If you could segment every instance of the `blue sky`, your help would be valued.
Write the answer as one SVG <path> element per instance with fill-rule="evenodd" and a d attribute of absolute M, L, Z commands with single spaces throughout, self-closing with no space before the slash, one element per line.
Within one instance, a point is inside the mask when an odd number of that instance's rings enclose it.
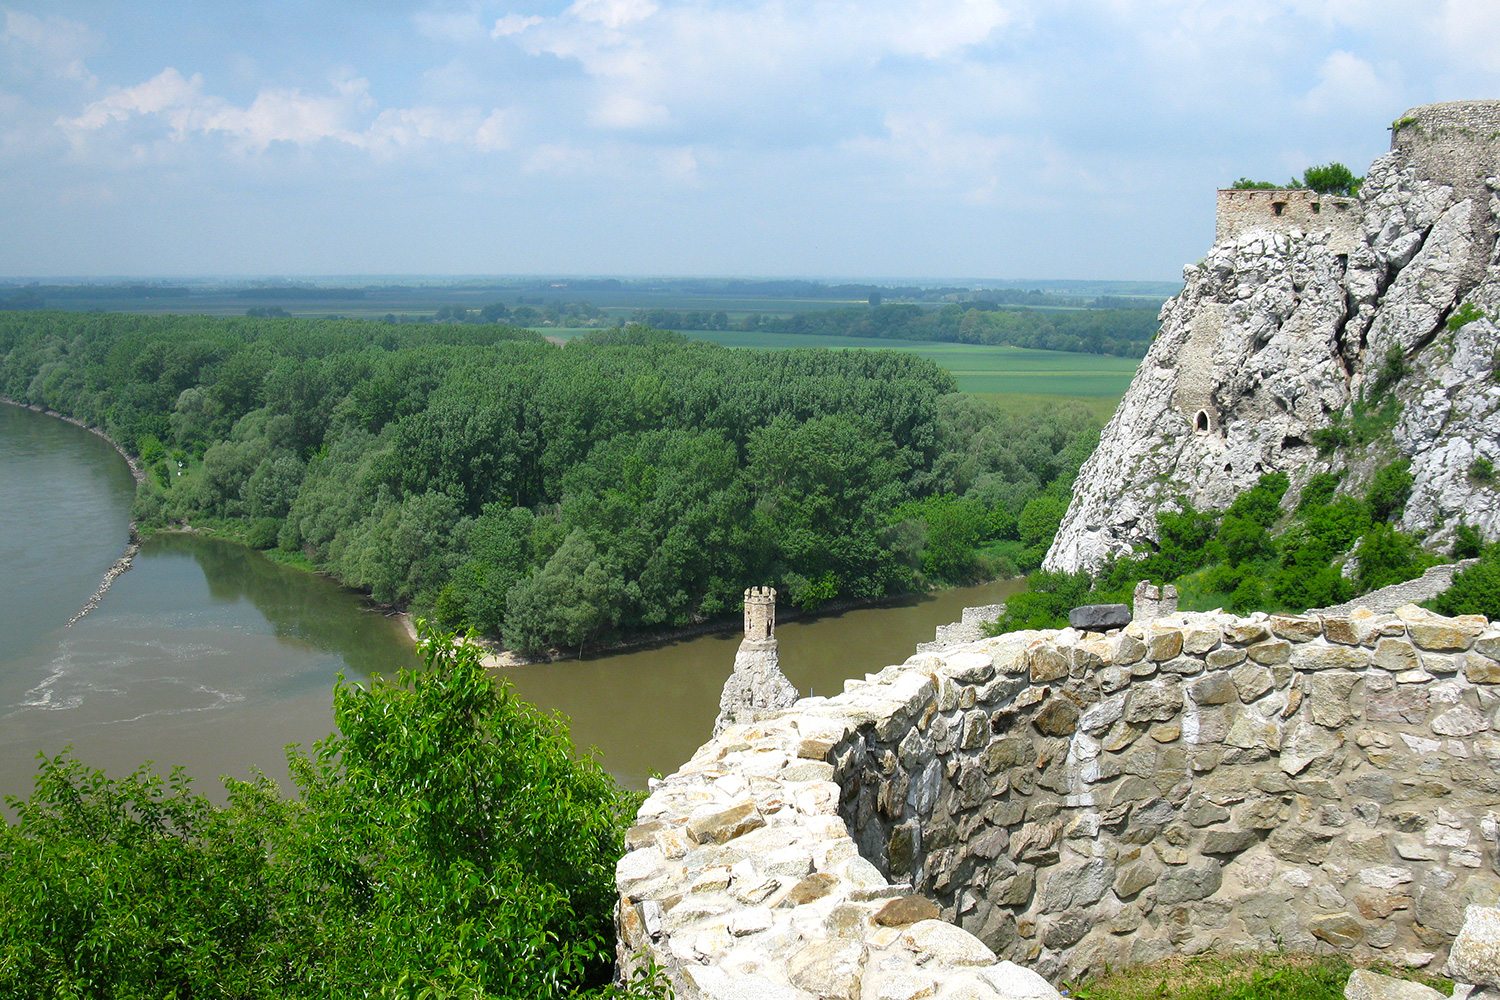
<path fill-rule="evenodd" d="M 1335 158 L 1360 171 L 1387 146 L 1386 126 L 1410 105 L 1500 95 L 1500 0 L 736 0 L 577 0 L 573 3 L 244 2 L 188 3 L 0 3 L 0 275 L 654 274 L 1173 279 L 1212 242 L 1213 190 L 1244 174 L 1276 180 Z"/>

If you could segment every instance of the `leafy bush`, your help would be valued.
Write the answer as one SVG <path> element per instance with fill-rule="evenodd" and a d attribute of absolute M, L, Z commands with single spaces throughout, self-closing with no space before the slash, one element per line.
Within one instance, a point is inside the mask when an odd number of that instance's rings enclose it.
<path fill-rule="evenodd" d="M 1355 552 L 1357 563 L 1356 584 L 1361 593 L 1413 579 L 1430 566 L 1436 564 L 1437 559 L 1424 553 L 1412 537 L 1387 524 L 1377 522 L 1366 532 Z"/>
<path fill-rule="evenodd" d="M 1455 530 L 1454 542 L 1451 552 L 1452 557 L 1459 560 L 1480 556 L 1484 548 L 1483 536 L 1476 527 L 1462 523 L 1461 522 Z"/>
<path fill-rule="evenodd" d="M 1409 460 L 1402 459 L 1385 466 L 1375 474 L 1366 496 L 1372 518 L 1381 521 L 1388 521 L 1398 519 L 1403 511 L 1414 481 L 1410 468 Z"/>
<path fill-rule="evenodd" d="M 1493 620 L 1500 619 L 1500 547 L 1490 546 L 1482 554 L 1478 563 L 1456 574 L 1450 588 L 1429 603 L 1433 609 L 1444 615 L 1482 614 Z"/>
<path fill-rule="evenodd" d="M 229 804 L 219 809 L 193 792 L 180 769 L 165 780 L 145 769 L 113 780 L 65 755 L 44 761 L 31 798 L 7 800 L 16 817 L 0 833 L 0 993 L 11 996 L 342 996 L 371 994 L 551 998 L 605 986 L 613 959 L 613 872 L 634 803 L 593 760 L 576 760 L 561 720 L 525 704 L 488 677 L 472 644 L 429 632 L 422 643 L 427 668 L 361 688 L 340 683 L 333 694 L 338 730 L 309 754 L 288 754 L 297 796 L 288 800 L 264 775 L 251 782 L 228 781 Z"/>
<path fill-rule="evenodd" d="M 1474 459 L 1468 471 L 1468 477 L 1471 482 L 1478 484 L 1488 484 L 1494 480 L 1494 466 L 1490 460 L 1482 456 Z"/>
<path fill-rule="evenodd" d="M 1357 196 L 1364 178 L 1354 175 L 1348 167 L 1338 162 L 1331 162 L 1325 165 L 1309 167 L 1303 174 L 1302 185 L 1322 194 L 1345 196 Z"/>

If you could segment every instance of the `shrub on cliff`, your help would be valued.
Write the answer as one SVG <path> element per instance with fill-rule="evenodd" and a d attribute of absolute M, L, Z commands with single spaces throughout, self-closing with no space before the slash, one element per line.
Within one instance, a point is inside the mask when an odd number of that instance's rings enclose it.
<path fill-rule="evenodd" d="M 1482 614 L 1493 620 L 1500 619 L 1500 546 L 1492 545 L 1481 554 L 1479 563 L 1456 574 L 1449 589 L 1429 603 L 1431 608 L 1443 615 Z"/>
<path fill-rule="evenodd" d="M 595 761 L 575 759 L 562 721 L 521 702 L 485 674 L 473 646 L 438 633 L 425 639 L 426 669 L 334 691 L 338 734 L 289 759 L 297 794 L 286 799 L 271 780 L 228 781 L 229 805 L 220 809 L 194 793 L 180 770 L 165 780 L 146 769 L 115 780 L 65 755 L 45 762 L 29 801 L 9 800 L 17 819 L 0 830 L 0 993 L 9 996 L 348 996 L 384 992 L 405 995 L 557 997 L 604 984 L 612 964 L 613 871 L 634 798 L 620 791 Z"/>

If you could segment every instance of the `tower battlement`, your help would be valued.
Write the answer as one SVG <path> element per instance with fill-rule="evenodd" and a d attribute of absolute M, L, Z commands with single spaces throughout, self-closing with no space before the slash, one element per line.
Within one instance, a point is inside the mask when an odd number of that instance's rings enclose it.
<path fill-rule="evenodd" d="M 759 642 L 774 640 L 776 590 L 769 586 L 747 588 L 744 592 L 744 632 L 746 640 Z"/>

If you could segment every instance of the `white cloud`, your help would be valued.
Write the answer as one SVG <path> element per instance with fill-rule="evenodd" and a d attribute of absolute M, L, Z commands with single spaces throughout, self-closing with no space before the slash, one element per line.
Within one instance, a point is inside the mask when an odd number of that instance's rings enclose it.
<path fill-rule="evenodd" d="M 193 135 L 218 135 L 242 152 L 258 153 L 277 143 L 305 146 L 331 142 L 385 154 L 432 143 L 466 146 L 488 152 L 508 147 L 507 114 L 498 108 L 486 114 L 474 108 L 409 107 L 378 110 L 365 79 L 348 75 L 334 80 L 329 93 L 309 94 L 297 89 L 263 88 L 246 107 L 205 92 L 202 75 L 185 76 L 171 66 L 145 82 L 116 91 L 88 105 L 80 115 L 58 121 L 78 146 L 110 128 L 133 122 L 165 124 L 171 140 L 182 141 Z"/>
<path fill-rule="evenodd" d="M 491 37 L 497 39 L 521 34 L 529 28 L 542 23 L 544 19 L 538 16 L 524 16 L 512 13 L 502 16 L 495 21 L 490 33 Z"/>
<path fill-rule="evenodd" d="M 583 22 L 595 23 L 611 30 L 617 30 L 648 19 L 659 10 L 658 5 L 650 0 L 576 0 L 564 13 Z"/>
<path fill-rule="evenodd" d="M 1438 18 L 1438 32 L 1453 57 L 1492 73 L 1500 72 L 1500 47 L 1495 44 L 1497 30 L 1500 26 L 1500 10 L 1494 0 L 1444 0 Z"/>
<path fill-rule="evenodd" d="M 0 43 L 17 55 L 23 54 L 51 75 L 92 85 L 96 80 L 85 64 L 83 59 L 97 49 L 97 40 L 94 33 L 84 24 L 57 16 L 40 17 L 24 11 L 5 8 Z"/>
<path fill-rule="evenodd" d="M 1317 83 L 1309 90 L 1303 100 L 1304 107 L 1316 114 L 1348 115 L 1353 110 L 1386 112 L 1401 100 L 1395 81 L 1384 79 L 1368 61 L 1351 52 L 1339 50 L 1330 53 L 1319 68 Z"/>
<path fill-rule="evenodd" d="M 736 113 L 739 107 L 770 109 L 793 121 L 819 105 L 864 100 L 859 92 L 883 76 L 882 64 L 892 59 L 961 65 L 966 55 L 1018 20 L 1010 5 L 999 0 L 814 0 L 799 3 L 765 0 L 736 5 L 640 0 L 578 0 L 556 17 L 508 22 L 526 52 L 573 61 L 597 86 L 586 120 L 610 130 L 657 129 L 669 122 L 686 127 L 703 114 L 713 117 Z"/>

